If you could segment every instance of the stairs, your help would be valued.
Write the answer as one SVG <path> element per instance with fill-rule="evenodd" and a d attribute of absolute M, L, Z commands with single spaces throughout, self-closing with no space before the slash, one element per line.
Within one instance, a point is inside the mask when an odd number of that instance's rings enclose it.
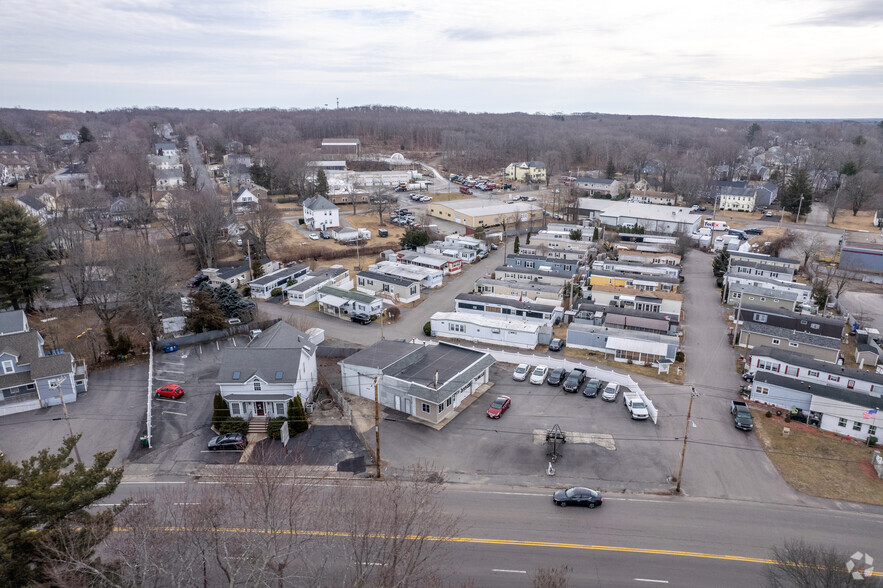
<path fill-rule="evenodd" d="M 248 433 L 250 434 L 254 433 L 261 434 L 266 434 L 268 426 L 269 418 L 268 416 L 258 417 L 260 416 L 253 416 L 249 422 L 249 426 Z"/>

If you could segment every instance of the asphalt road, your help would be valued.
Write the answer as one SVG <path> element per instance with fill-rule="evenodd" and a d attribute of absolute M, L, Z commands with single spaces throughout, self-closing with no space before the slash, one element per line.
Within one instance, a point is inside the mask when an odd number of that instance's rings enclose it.
<path fill-rule="evenodd" d="M 217 196 L 217 192 L 214 184 L 203 161 L 197 145 L 197 136 L 187 136 L 188 147 L 187 156 L 196 181 L 196 185 L 201 190 L 207 192 L 213 196 Z"/>

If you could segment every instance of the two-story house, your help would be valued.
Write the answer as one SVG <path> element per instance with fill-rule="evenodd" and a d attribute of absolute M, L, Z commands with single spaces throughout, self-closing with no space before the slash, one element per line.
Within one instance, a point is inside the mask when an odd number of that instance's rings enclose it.
<path fill-rule="evenodd" d="M 335 229 L 340 227 L 339 213 L 339 207 L 321 195 L 317 195 L 303 201 L 303 216 L 305 225 L 311 230 L 326 230 Z"/>
<path fill-rule="evenodd" d="M 587 191 L 591 194 L 605 194 L 615 196 L 619 194 L 621 187 L 621 183 L 615 179 L 595 178 L 586 176 L 584 177 L 577 177 L 573 182 L 573 187 Z"/>
<path fill-rule="evenodd" d="M 526 161 L 522 162 L 515 162 L 511 163 L 506 167 L 505 172 L 508 179 L 518 181 L 541 182 L 545 182 L 547 178 L 547 173 L 546 166 L 543 162 L 537 161 Z"/>

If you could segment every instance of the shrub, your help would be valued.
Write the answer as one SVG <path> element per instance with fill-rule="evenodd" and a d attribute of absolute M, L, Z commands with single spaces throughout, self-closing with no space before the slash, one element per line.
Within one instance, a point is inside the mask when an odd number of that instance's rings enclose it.
<path fill-rule="evenodd" d="M 685 360 L 685 355 L 682 351 L 678 351 L 676 352 L 675 361 L 678 362 L 684 362 Z"/>
<path fill-rule="evenodd" d="M 771 418 L 772 414 L 770 410 L 766 411 L 765 416 L 767 418 Z"/>
<path fill-rule="evenodd" d="M 786 414 L 784 418 L 784 422 L 789 423 L 791 422 L 791 416 L 790 414 Z"/>
<path fill-rule="evenodd" d="M 304 432 L 309 429 L 309 422 L 300 397 L 296 396 L 292 399 L 293 407 L 293 411 L 290 411 L 288 416 L 289 418 L 290 434 L 295 435 Z"/>
<path fill-rule="evenodd" d="M 274 440 L 281 440 L 281 429 L 283 425 L 286 421 L 286 417 L 274 417 L 268 422 L 267 429 L 267 433 L 268 437 Z"/>
<path fill-rule="evenodd" d="M 876 446 L 878 442 L 878 438 L 875 436 L 869 436 L 867 441 L 868 447 L 872 447 Z"/>
<path fill-rule="evenodd" d="M 301 218 L 297 220 L 299 225 L 304 225 L 305 223 L 305 219 Z M 287 199 L 281 199 L 284 200 L 289 200 Z M 280 201 L 281 203 L 281 200 Z"/>
<path fill-rule="evenodd" d="M 278 296 L 282 294 L 282 287 L 278 287 L 271 290 L 271 296 L 273 297 Z"/>
<path fill-rule="evenodd" d="M 391 321 L 397 320 L 401 315 L 401 310 L 397 307 L 392 307 L 386 310 L 388 319 Z"/>
<path fill-rule="evenodd" d="M 425 335 L 426 336 L 431 336 L 431 322 L 426 322 L 423 327 L 423 331 Z"/>
<path fill-rule="evenodd" d="M 220 425 L 230 417 L 229 409 L 225 401 L 220 393 L 216 393 L 214 397 L 213 413 L 212 420 L 212 425 L 215 429 L 219 429 Z"/>
<path fill-rule="evenodd" d="M 246 435 L 250 424 L 241 417 L 230 417 L 224 421 L 217 427 L 219 434 L 234 433 L 239 433 Z"/>

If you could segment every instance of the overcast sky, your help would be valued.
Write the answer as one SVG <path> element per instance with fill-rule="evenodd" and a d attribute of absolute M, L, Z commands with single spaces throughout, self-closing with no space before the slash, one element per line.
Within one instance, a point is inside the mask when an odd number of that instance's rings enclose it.
<path fill-rule="evenodd" d="M 883 1 L 879 0 L 687 0 L 555 1 L 392 1 L 214 0 L 210 2 L 154 0 L 4 0 L 0 39 L 0 105 L 42 109 L 100 110 L 138 105 L 222 109 L 263 107 L 308 108 L 374 104 L 478 112 L 593 112 L 739 118 L 883 118 Z"/>

